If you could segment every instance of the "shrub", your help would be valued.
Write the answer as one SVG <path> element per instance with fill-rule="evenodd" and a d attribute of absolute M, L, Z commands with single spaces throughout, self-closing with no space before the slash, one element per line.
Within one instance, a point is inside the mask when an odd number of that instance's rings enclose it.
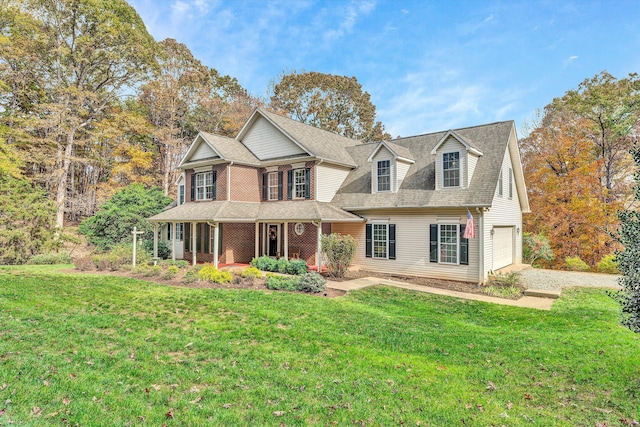
<path fill-rule="evenodd" d="M 188 261 L 184 260 L 175 260 L 167 259 L 159 262 L 159 266 L 160 265 L 164 267 L 175 266 L 181 269 L 187 268 L 191 265 Z"/>
<path fill-rule="evenodd" d="M 158 240 L 158 258 L 165 260 L 171 257 L 171 249 L 169 245 L 166 241 Z M 154 244 L 153 240 L 144 240 L 142 245 L 145 251 L 153 256 L 153 250 Z"/>
<path fill-rule="evenodd" d="M 122 265 L 131 264 L 133 257 L 133 246 L 125 243 L 114 246 L 112 250 L 108 252 L 97 254 L 93 256 L 93 262 L 98 270 L 109 270 L 114 271 L 119 270 Z M 149 254 L 143 250 L 136 250 L 136 264 L 141 265 L 151 262 L 151 258 Z"/>
<path fill-rule="evenodd" d="M 357 246 L 357 241 L 351 235 L 342 235 L 335 233 L 328 235 L 323 235 L 321 238 L 321 247 L 327 259 L 327 267 L 330 275 L 334 277 L 343 277 L 354 257 Z"/>
<path fill-rule="evenodd" d="M 254 267 L 247 267 L 242 271 L 241 276 L 244 278 L 254 279 L 262 277 L 262 274 L 260 270 Z"/>
<path fill-rule="evenodd" d="M 90 271 L 94 269 L 95 269 L 95 265 L 93 261 L 93 257 L 91 255 L 87 255 L 82 257 L 76 258 L 73 262 L 76 268 L 77 269 L 81 271 Z"/>
<path fill-rule="evenodd" d="M 590 269 L 589 265 L 584 262 L 580 257 L 576 256 L 577 257 L 568 257 L 565 259 L 565 263 L 568 270 L 573 271 L 589 271 Z"/>
<path fill-rule="evenodd" d="M 488 295 L 497 297 L 506 298 L 513 298 L 518 297 L 521 293 L 520 288 L 513 286 L 502 286 L 490 285 L 482 288 L 482 292 Z"/>
<path fill-rule="evenodd" d="M 289 261 L 286 258 L 282 257 L 277 260 L 277 271 L 284 274 L 288 273 L 289 269 L 290 269 L 290 265 Z"/>
<path fill-rule="evenodd" d="M 231 282 L 233 278 L 231 273 L 225 271 L 221 271 L 217 269 L 211 264 L 206 264 L 198 271 L 198 277 L 202 280 L 206 280 L 211 282 L 220 284 L 225 283 Z"/>
<path fill-rule="evenodd" d="M 163 271 L 161 266 L 157 265 L 150 266 L 144 265 L 146 268 L 143 273 L 144 278 L 145 277 L 150 277 L 159 276 Z"/>
<path fill-rule="evenodd" d="M 609 274 L 618 274 L 620 273 L 616 259 L 615 254 L 611 254 L 606 256 L 601 260 L 597 264 L 597 268 L 598 272 Z"/>
<path fill-rule="evenodd" d="M 287 270 L 288 275 L 289 274 L 296 275 L 300 275 L 304 274 L 308 272 L 308 267 L 305 260 L 299 259 L 294 259 L 289 261 L 289 266 Z"/>
<path fill-rule="evenodd" d="M 180 270 L 177 266 L 173 265 L 169 265 L 171 266 L 168 266 L 165 272 L 163 273 L 162 278 L 166 280 L 170 280 L 174 278 L 178 273 Z"/>
<path fill-rule="evenodd" d="M 189 284 L 194 283 L 200 280 L 199 277 L 198 273 L 201 267 L 202 266 L 194 266 L 194 267 L 190 269 L 186 272 L 184 277 L 183 280 L 184 283 Z"/>
<path fill-rule="evenodd" d="M 257 258 L 252 259 L 250 265 L 259 269 L 263 271 L 278 272 L 278 260 L 269 257 L 269 256 L 264 255 Z"/>
<path fill-rule="evenodd" d="M 68 264 L 72 263 L 71 257 L 66 253 L 44 253 L 42 254 L 34 255 L 28 260 L 27 264 L 38 265 Z"/>
<path fill-rule="evenodd" d="M 298 290 L 305 292 L 314 293 L 318 293 L 324 291 L 326 288 L 326 280 L 319 274 L 314 272 L 310 272 L 305 274 L 301 276 L 298 285 Z"/>
<path fill-rule="evenodd" d="M 275 290 L 280 290 L 295 291 L 299 289 L 300 276 L 285 276 L 271 275 L 267 275 L 266 286 L 268 289 Z"/>
<path fill-rule="evenodd" d="M 543 233 L 535 234 L 525 232 L 523 235 L 523 259 L 525 263 L 533 265 L 539 260 L 552 261 L 553 259 L 553 251 L 550 246 L 549 238 Z"/>
<path fill-rule="evenodd" d="M 502 273 L 494 275 L 490 279 L 490 284 L 498 286 L 519 286 L 521 277 L 519 272 L 512 272 L 510 273 Z"/>

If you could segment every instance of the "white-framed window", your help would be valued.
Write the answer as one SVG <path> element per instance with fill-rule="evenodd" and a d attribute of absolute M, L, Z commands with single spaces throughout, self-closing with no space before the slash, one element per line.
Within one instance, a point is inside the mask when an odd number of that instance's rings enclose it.
<path fill-rule="evenodd" d="M 295 234 L 299 236 L 303 234 L 305 229 L 305 227 L 304 223 L 300 223 L 300 222 L 295 224 L 294 229 Z"/>
<path fill-rule="evenodd" d="M 176 240 L 181 241 L 184 239 L 184 223 L 176 223 Z"/>
<path fill-rule="evenodd" d="M 513 172 L 512 168 L 509 168 L 509 174 L 508 181 L 509 179 L 508 186 L 508 195 L 509 199 L 512 199 L 513 197 Z"/>
<path fill-rule="evenodd" d="M 381 160 L 377 162 L 377 174 L 376 172 L 377 180 L 377 192 L 387 191 L 391 191 L 391 160 Z"/>
<path fill-rule="evenodd" d="M 388 248 L 389 244 L 388 237 L 388 224 L 377 224 L 373 223 L 372 226 L 372 247 L 373 251 L 372 252 L 373 258 L 388 258 Z"/>
<path fill-rule="evenodd" d="M 443 176 L 443 180 L 442 187 L 460 187 L 460 152 L 451 152 L 449 153 L 443 153 L 442 162 Z"/>
<path fill-rule="evenodd" d="M 306 178 L 306 169 L 293 169 L 293 177 L 294 199 L 304 199 L 306 196 L 306 187 L 307 183 Z"/>
<path fill-rule="evenodd" d="M 268 200 L 278 200 L 278 187 L 279 177 L 278 172 L 270 172 L 268 175 Z"/>
<path fill-rule="evenodd" d="M 450 264 L 458 264 L 459 232 L 459 224 L 439 224 L 439 241 L 438 239 L 440 257 L 438 262 Z"/>
<path fill-rule="evenodd" d="M 185 203 L 185 186 L 183 185 L 179 185 L 179 197 L 178 204 L 180 205 Z"/>
<path fill-rule="evenodd" d="M 210 172 L 196 173 L 196 200 L 209 200 L 213 198 L 213 172 L 209 171 Z"/>
<path fill-rule="evenodd" d="M 498 183 L 498 196 L 502 197 L 503 195 L 503 173 L 502 168 L 500 171 Z"/>

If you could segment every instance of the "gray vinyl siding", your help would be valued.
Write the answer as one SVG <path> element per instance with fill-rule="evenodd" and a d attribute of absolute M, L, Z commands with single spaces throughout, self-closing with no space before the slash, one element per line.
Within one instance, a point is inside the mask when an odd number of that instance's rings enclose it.
<path fill-rule="evenodd" d="M 449 210 L 431 210 L 427 212 L 418 210 L 402 211 L 375 211 L 357 212 L 371 221 L 384 220 L 391 224 L 396 224 L 396 260 L 366 258 L 365 253 L 365 224 L 341 223 L 333 223 L 332 232 L 343 234 L 350 234 L 358 240 L 358 246 L 353 264 L 365 270 L 403 275 L 410 275 L 470 282 L 478 282 L 478 239 L 469 239 L 469 265 L 451 265 L 429 262 L 430 248 L 430 224 L 437 224 L 439 219 L 458 219 L 460 224 L 466 224 L 466 210 L 453 211 Z M 477 227 L 477 216 L 473 215 L 475 219 Z"/>
<path fill-rule="evenodd" d="M 396 166 L 397 184 L 396 191 L 400 188 L 405 177 L 408 171 L 412 164 L 398 160 L 397 162 L 396 160 Z"/>
<path fill-rule="evenodd" d="M 258 159 L 263 160 L 306 154 L 300 147 L 288 138 L 264 118 L 259 117 L 241 141 Z"/>
<path fill-rule="evenodd" d="M 443 153 L 460 152 L 460 183 L 463 188 L 468 186 L 467 159 L 467 152 L 465 147 L 456 139 L 451 135 L 438 149 L 436 152 L 436 189 L 440 190 L 447 189 L 442 187 L 443 175 L 443 171 L 442 167 L 443 161 Z"/>
<path fill-rule="evenodd" d="M 199 145 L 193 154 L 188 161 L 194 161 L 204 159 L 216 158 L 218 157 L 214 151 L 213 151 L 209 145 L 201 140 Z"/>
<path fill-rule="evenodd" d="M 395 172 L 396 168 L 394 158 L 392 153 L 383 146 L 377 152 L 372 160 L 372 177 L 371 181 L 372 185 L 372 193 L 377 193 L 377 162 L 384 160 L 390 160 L 391 193 L 397 190 Z"/>
<path fill-rule="evenodd" d="M 351 169 L 332 165 L 322 164 L 316 166 L 316 192 L 317 190 L 316 200 L 323 202 L 329 202 L 331 201 L 349 173 Z"/>
<path fill-rule="evenodd" d="M 478 157 L 474 154 L 467 152 L 466 153 L 466 158 L 468 163 L 468 167 L 467 168 L 468 172 L 466 182 L 466 186 L 469 186 L 478 161 Z"/>

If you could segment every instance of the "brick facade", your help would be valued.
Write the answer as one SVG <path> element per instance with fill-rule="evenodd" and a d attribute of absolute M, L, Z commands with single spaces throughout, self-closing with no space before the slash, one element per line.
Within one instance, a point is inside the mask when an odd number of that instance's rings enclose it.
<path fill-rule="evenodd" d="M 237 201 L 260 202 L 261 200 L 261 175 L 258 168 L 240 165 L 230 165 L 231 173 L 230 177 L 231 195 L 231 200 Z"/>
<path fill-rule="evenodd" d="M 227 200 L 227 164 L 220 164 L 212 166 L 211 170 L 216 171 L 217 175 L 216 190 L 216 200 Z M 191 198 L 192 193 L 191 189 L 192 177 L 195 173 L 193 169 L 187 169 L 185 172 L 185 202 L 198 202 Z"/>

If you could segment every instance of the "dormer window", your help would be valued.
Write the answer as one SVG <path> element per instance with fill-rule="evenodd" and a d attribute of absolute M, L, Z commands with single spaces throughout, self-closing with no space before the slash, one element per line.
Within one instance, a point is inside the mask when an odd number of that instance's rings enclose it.
<path fill-rule="evenodd" d="M 213 171 L 198 173 L 196 175 L 196 200 L 209 200 L 213 199 Z"/>
<path fill-rule="evenodd" d="M 449 153 L 443 153 L 443 160 L 442 164 L 443 172 L 443 180 L 442 187 L 460 187 L 460 152 L 451 152 Z"/>
<path fill-rule="evenodd" d="M 377 162 L 377 192 L 387 191 L 391 191 L 391 160 L 381 160 Z"/>

